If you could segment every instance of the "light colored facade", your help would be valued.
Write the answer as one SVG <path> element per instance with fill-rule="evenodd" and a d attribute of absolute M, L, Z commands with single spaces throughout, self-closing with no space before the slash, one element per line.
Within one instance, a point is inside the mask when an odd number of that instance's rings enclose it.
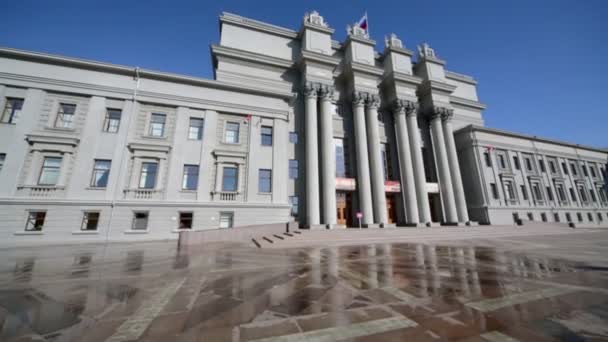
<path fill-rule="evenodd" d="M 484 105 L 478 100 L 474 78 L 446 70 L 446 65 L 427 44 L 418 48 L 417 61 L 396 35 L 386 36 L 382 53 L 375 50 L 375 41 L 355 26 L 343 43 L 331 39 L 334 31 L 317 12 L 307 13 L 298 32 L 228 13 L 220 15 L 221 33 L 220 43 L 212 46 L 215 81 L 109 64 L 0 48 L 0 106 L 3 110 L 0 129 L 0 240 L 4 244 L 115 240 L 175 239 L 180 229 L 208 229 L 295 220 L 310 228 L 358 225 L 356 212 L 362 213 L 361 224 L 370 227 L 402 225 L 467 224 L 474 220 L 487 223 L 508 222 L 497 201 L 483 216 L 484 203 L 468 191 L 485 192 L 468 171 L 472 159 L 463 155 L 472 141 L 460 139 L 464 126 L 482 127 Z M 606 161 L 606 151 L 594 150 L 586 161 Z"/>

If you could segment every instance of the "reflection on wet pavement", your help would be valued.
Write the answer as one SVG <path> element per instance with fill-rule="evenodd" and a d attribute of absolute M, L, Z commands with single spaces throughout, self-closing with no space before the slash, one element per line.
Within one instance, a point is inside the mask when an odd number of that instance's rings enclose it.
<path fill-rule="evenodd" d="M 559 259 L 512 250 L 486 244 L 436 245 L 393 243 L 356 246 L 261 250 L 237 245 L 218 245 L 200 249 L 178 251 L 172 243 L 121 244 L 104 246 L 51 247 L 0 251 L 0 340 L 107 341 L 341 341 L 465 340 L 472 341 L 608 340 L 608 274 L 605 265 L 568 260 L 567 254 L 581 251 L 565 250 L 564 257 Z M 605 241 L 608 234 L 603 233 L 598 241 Z"/>

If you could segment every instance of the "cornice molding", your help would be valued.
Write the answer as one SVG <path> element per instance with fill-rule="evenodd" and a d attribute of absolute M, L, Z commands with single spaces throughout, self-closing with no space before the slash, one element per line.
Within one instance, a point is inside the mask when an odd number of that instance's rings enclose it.
<path fill-rule="evenodd" d="M 355 36 L 351 34 L 349 34 L 344 44 L 346 46 L 353 42 L 356 42 L 371 46 L 371 47 L 375 49 L 376 41 L 370 38 L 369 39 L 364 37 L 359 36 Z"/>
<path fill-rule="evenodd" d="M 157 152 L 168 153 L 172 150 L 170 145 L 164 145 L 154 144 L 139 142 L 131 142 L 127 144 L 127 148 L 131 151 L 136 151 L 134 150 L 140 151 Z"/>
<path fill-rule="evenodd" d="M 346 69 L 349 70 L 354 73 L 357 72 L 363 73 L 375 76 L 379 76 L 378 77 L 383 75 L 383 69 L 378 67 L 372 66 L 369 65 L 356 62 L 351 62 L 347 64 Z"/>
<path fill-rule="evenodd" d="M 418 87 L 423 81 L 423 79 L 417 76 L 411 75 L 404 73 L 392 71 L 383 76 L 383 78 L 380 83 L 383 84 L 388 84 L 391 82 L 400 83 L 404 83 L 410 85 L 414 88 Z"/>
<path fill-rule="evenodd" d="M 479 110 L 485 110 L 487 106 L 484 104 L 480 102 L 467 99 L 464 98 L 451 95 L 450 98 L 450 103 L 462 106 L 468 107 Z"/>
<path fill-rule="evenodd" d="M 53 144 L 66 145 L 74 147 L 78 146 L 80 139 L 75 137 L 68 137 L 57 134 L 48 135 L 44 134 L 26 134 L 26 141 L 30 144 L 40 143 L 49 144 Z"/>
<path fill-rule="evenodd" d="M 409 57 L 412 57 L 414 53 L 413 51 L 406 48 L 401 48 L 393 46 L 387 46 L 381 55 L 381 58 L 385 58 L 390 53 L 395 53 L 399 54 L 406 55 Z"/>
<path fill-rule="evenodd" d="M 335 31 L 336 30 L 330 27 L 325 27 L 317 25 L 312 24 L 308 22 L 304 21 L 302 28 L 300 32 L 300 36 L 304 31 L 306 29 L 308 29 L 332 35 Z"/>
<path fill-rule="evenodd" d="M 244 158 L 248 157 L 246 152 L 234 151 L 226 150 L 216 149 L 212 152 L 214 156 L 234 157 L 239 158 Z"/>
<path fill-rule="evenodd" d="M 214 208 L 291 208 L 290 204 L 263 203 L 231 202 L 210 202 L 188 201 L 178 201 L 164 200 L 160 201 L 150 200 L 94 200 L 82 198 L 64 199 L 53 198 L 45 199 L 38 199 L 34 198 L 30 199 L 21 197 L 9 198 L 0 198 L 0 205 L 41 205 L 58 204 L 70 206 L 106 206 L 129 207 L 139 207 L 143 206 L 150 207 L 165 207 Z"/>
<path fill-rule="evenodd" d="M 230 47 L 223 46 L 212 44 L 211 46 L 211 50 L 214 55 L 221 56 L 226 56 L 247 61 L 264 64 L 287 69 L 292 67 L 296 64 L 291 60 L 289 60 L 257 53 Z"/>
<path fill-rule="evenodd" d="M 340 59 L 335 57 L 323 54 L 313 51 L 302 49 L 301 52 L 300 62 L 314 62 L 328 65 L 332 66 L 336 66 L 340 64 Z"/>
<path fill-rule="evenodd" d="M 298 32 L 290 29 L 266 23 L 253 19 L 247 18 L 242 16 L 227 12 L 223 12 L 219 17 L 220 23 L 228 23 L 243 27 L 277 35 L 285 37 L 294 39 L 298 38 Z"/>
<path fill-rule="evenodd" d="M 435 80 L 424 80 L 421 84 L 420 89 L 424 91 L 433 91 L 433 90 L 445 93 L 450 94 L 457 88 L 457 86 L 451 85 L 444 82 L 439 81 Z"/>
<path fill-rule="evenodd" d="M 478 85 L 477 81 L 473 78 L 469 76 L 450 71 L 445 70 L 445 74 L 446 78 L 466 83 L 473 85 Z"/>
<path fill-rule="evenodd" d="M 446 61 L 440 59 L 436 57 L 426 56 L 424 57 L 420 57 L 418 63 L 429 62 L 439 64 L 443 66 L 447 65 Z"/>

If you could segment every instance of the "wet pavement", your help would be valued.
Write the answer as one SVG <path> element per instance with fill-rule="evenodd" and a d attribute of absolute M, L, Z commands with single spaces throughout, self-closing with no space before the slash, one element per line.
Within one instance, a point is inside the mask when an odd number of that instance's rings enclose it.
<path fill-rule="evenodd" d="M 407 243 L 379 243 L 358 246 L 257 249 L 239 245 L 219 244 L 200 250 L 177 250 L 174 243 L 153 243 L 65 246 L 0 250 L 0 341 L 384 341 L 424 340 L 505 341 L 608 341 L 608 232 L 551 237 L 534 237 L 421 244 Z"/>

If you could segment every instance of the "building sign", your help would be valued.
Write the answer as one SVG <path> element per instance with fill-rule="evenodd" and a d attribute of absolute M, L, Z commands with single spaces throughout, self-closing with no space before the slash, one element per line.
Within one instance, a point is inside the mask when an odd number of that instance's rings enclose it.
<path fill-rule="evenodd" d="M 339 190 L 343 190 L 352 191 L 356 190 L 356 180 L 353 178 L 336 178 L 336 189 Z"/>
<path fill-rule="evenodd" d="M 385 192 L 393 193 L 397 193 L 401 191 L 400 182 L 398 181 L 385 181 Z"/>
<path fill-rule="evenodd" d="M 428 194 L 429 193 L 439 193 L 439 188 L 438 183 L 426 183 L 425 186 Z"/>

